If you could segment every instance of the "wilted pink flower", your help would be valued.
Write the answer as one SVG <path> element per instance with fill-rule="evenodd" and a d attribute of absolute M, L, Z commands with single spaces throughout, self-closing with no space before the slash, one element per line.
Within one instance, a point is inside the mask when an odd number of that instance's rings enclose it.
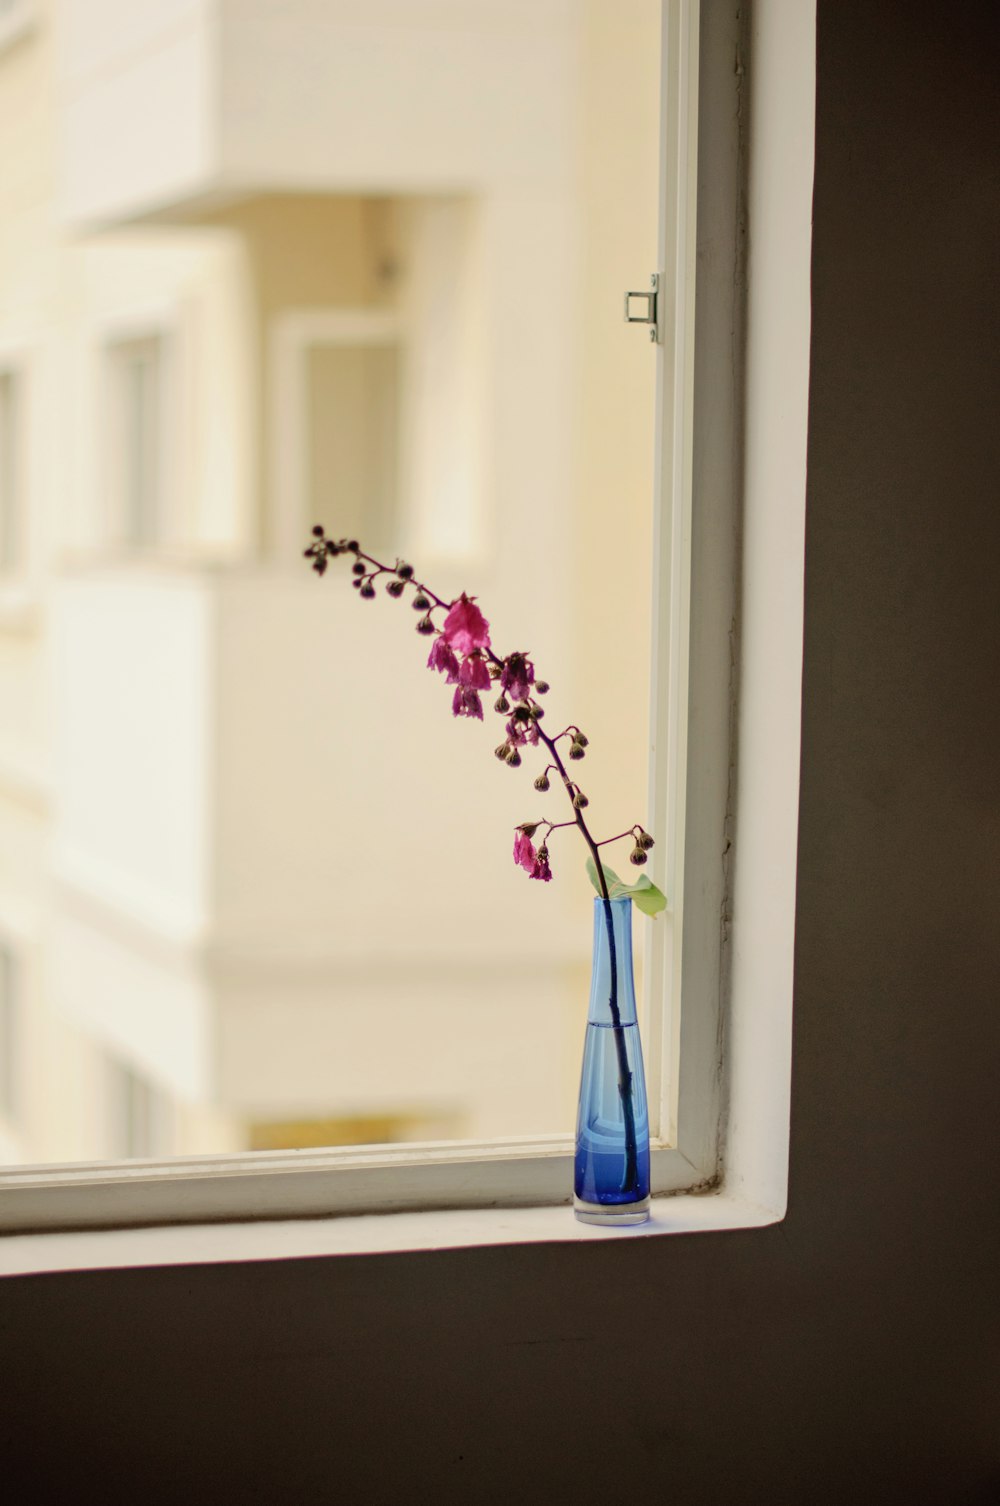
<path fill-rule="evenodd" d="M 523 652 L 514 652 L 504 662 L 501 678 L 502 687 L 516 702 L 527 699 L 530 687 L 535 680 L 534 666 Z"/>
<path fill-rule="evenodd" d="M 461 666 L 459 677 L 459 682 L 464 686 L 468 686 L 476 690 L 489 690 L 491 686 L 491 681 L 487 665 L 478 653 L 474 653 L 465 658 Z"/>
<path fill-rule="evenodd" d="M 543 847 L 537 851 L 534 865 L 529 875 L 530 878 L 548 882 L 552 879 L 547 848 Z"/>
<path fill-rule="evenodd" d="M 506 730 L 508 738 L 512 745 L 522 747 L 528 744 L 535 746 L 539 743 L 539 732 L 537 726 L 532 722 L 527 722 L 511 718 L 506 724 Z"/>
<path fill-rule="evenodd" d="M 473 717 L 483 721 L 483 712 L 480 697 L 476 690 L 470 687 L 459 685 L 454 692 L 453 703 L 453 715 L 457 717 L 462 716 Z"/>
<path fill-rule="evenodd" d="M 452 604 L 443 624 L 443 636 L 450 647 L 463 654 L 490 647 L 489 624 L 473 601 L 463 592 L 460 598 Z"/>
<path fill-rule="evenodd" d="M 459 662 L 456 655 L 443 636 L 435 638 L 427 663 L 427 667 L 447 674 L 447 684 L 456 684 L 459 679 Z"/>
<path fill-rule="evenodd" d="M 536 863 L 536 853 L 532 842 L 524 831 L 518 830 L 515 837 L 513 853 L 514 861 L 532 876 Z"/>

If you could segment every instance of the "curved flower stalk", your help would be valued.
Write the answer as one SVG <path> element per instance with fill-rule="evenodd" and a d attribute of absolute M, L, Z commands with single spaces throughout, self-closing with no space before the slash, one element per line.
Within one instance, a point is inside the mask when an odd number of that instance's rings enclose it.
<path fill-rule="evenodd" d="M 626 1141 L 626 1161 L 622 1191 L 636 1186 L 637 1162 L 631 1074 L 618 1004 L 618 970 L 610 898 L 629 894 L 645 912 L 654 915 L 666 905 L 665 896 L 643 876 L 635 886 L 627 886 L 603 863 L 600 848 L 631 837 L 630 863 L 638 867 L 645 864 L 654 839 L 638 824 L 615 836 L 595 841 L 583 813 L 590 803 L 578 782 L 571 778 L 566 764 L 584 759 L 589 740 L 574 723 L 552 736 L 541 726 L 545 713 L 540 698 L 548 694 L 549 684 L 537 677 L 534 663 L 525 649 L 501 655 L 492 646 L 489 623 L 474 598 L 464 593 L 449 603 L 416 578 L 412 566 L 400 560 L 388 566 L 363 551 L 355 539 L 328 540 L 322 527 L 315 526 L 312 542 L 304 552 L 318 576 L 325 574 L 330 560 L 342 555 L 353 555 L 353 585 L 362 599 L 374 599 L 378 580 L 389 596 L 398 599 L 411 591 L 411 607 L 420 614 L 416 632 L 433 639 L 426 665 L 453 687 L 452 716 L 485 720 L 481 694 L 499 691 L 492 708 L 504 721 L 504 740 L 494 749 L 498 760 L 515 769 L 522 764 L 522 749 L 543 747 L 549 760 L 533 783 L 541 794 L 551 790 L 550 773 L 554 772 L 571 804 L 572 818 L 561 822 L 542 819 L 524 822 L 515 829 L 513 859 L 533 879 L 548 883 L 553 877 L 548 843 L 554 831 L 576 826 L 589 850 L 588 871 L 604 905 L 610 956 L 610 1011 L 615 1038 Z M 545 829 L 537 847 L 534 841 L 540 829 Z M 438 626 L 434 613 L 444 613 Z"/>

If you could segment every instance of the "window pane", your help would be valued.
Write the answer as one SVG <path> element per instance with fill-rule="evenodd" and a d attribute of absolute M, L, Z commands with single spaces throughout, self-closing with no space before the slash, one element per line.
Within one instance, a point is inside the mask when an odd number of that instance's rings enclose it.
<path fill-rule="evenodd" d="M 467 591 L 483 605 L 497 651 L 528 650 L 551 687 L 546 726 L 580 725 L 590 741 L 577 773 L 598 839 L 646 821 L 656 345 L 621 317 L 624 291 L 647 286 L 658 255 L 659 7 L 655 0 L 484 0 L 455 8 L 414 0 L 380 25 L 343 21 L 340 6 L 226 7 L 203 81 L 228 154 L 192 173 L 161 120 L 131 119 L 127 153 L 113 134 L 91 145 L 78 190 L 82 228 L 67 245 L 57 205 L 33 222 L 34 243 L 0 262 L 0 309 L 9 307 L 33 262 L 57 266 L 53 370 L 40 415 L 51 476 L 50 634 L 0 657 L 0 745 L 53 784 L 49 803 L 0 792 L 0 911 L 37 916 L 26 1011 L 32 1043 L 27 1159 L 54 1160 L 572 1132 L 587 1002 L 593 904 L 577 832 L 552 835 L 552 884 L 533 883 L 511 860 L 517 823 L 572 814 L 562 791 L 537 792 L 535 750 L 513 771 L 492 757 L 505 725 L 486 695 L 484 721 L 452 717 L 453 687 L 431 672 L 410 599 L 360 600 L 344 559 L 317 580 L 301 556 L 315 522 L 413 567 L 446 602 Z M 118 71 L 134 66 L 97 33 L 87 67 L 59 69 L 52 111 L 69 110 L 68 79 L 85 76 L 94 120 L 114 119 Z M 24 38 L 24 63 L 49 78 L 51 28 Z M 629 843 L 608 849 L 610 864 L 627 875 Z"/>

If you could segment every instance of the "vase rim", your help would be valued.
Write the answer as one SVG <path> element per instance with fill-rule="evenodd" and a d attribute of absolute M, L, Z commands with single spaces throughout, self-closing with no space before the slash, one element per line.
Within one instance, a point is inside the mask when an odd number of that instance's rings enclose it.
<path fill-rule="evenodd" d="M 613 905 L 617 905 L 622 904 L 631 905 L 632 901 L 632 895 L 623 895 L 611 896 L 607 902 Z M 599 895 L 593 896 L 594 904 L 603 906 L 606 902 L 603 897 Z"/>

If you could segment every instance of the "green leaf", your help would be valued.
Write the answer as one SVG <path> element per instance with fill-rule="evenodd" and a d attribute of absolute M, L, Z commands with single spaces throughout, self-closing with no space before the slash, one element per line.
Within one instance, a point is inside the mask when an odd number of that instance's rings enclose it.
<path fill-rule="evenodd" d="M 629 897 L 638 909 L 649 916 L 654 917 L 666 908 L 666 897 L 658 887 L 645 875 L 641 875 L 633 886 L 626 884 L 608 865 L 603 864 L 610 898 Z M 596 865 L 592 857 L 588 857 L 586 866 L 589 877 L 597 894 L 601 897 L 601 890 Z"/>

